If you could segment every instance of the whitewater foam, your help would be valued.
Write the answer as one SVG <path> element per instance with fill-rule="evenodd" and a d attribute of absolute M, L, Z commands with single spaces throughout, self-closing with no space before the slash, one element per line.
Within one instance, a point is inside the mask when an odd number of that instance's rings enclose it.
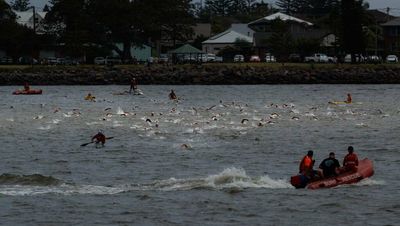
<path fill-rule="evenodd" d="M 181 179 L 171 178 L 164 180 L 160 180 L 147 184 L 130 184 L 111 186 L 89 185 L 75 185 L 63 183 L 59 185 L 49 186 L 23 185 L 19 184 L 3 185 L 0 186 L 0 194 L 12 196 L 30 196 L 46 194 L 50 193 L 68 195 L 80 194 L 99 195 L 111 195 L 125 192 L 140 191 L 153 191 L 155 190 L 173 192 L 171 191 L 181 191 L 197 189 L 219 190 L 223 191 L 227 190 L 241 190 L 249 188 L 284 189 L 293 188 L 287 180 L 283 179 L 273 179 L 266 175 L 253 178 L 247 175 L 245 170 L 232 167 L 224 170 L 218 174 L 208 176 L 205 178 L 197 178 Z"/>

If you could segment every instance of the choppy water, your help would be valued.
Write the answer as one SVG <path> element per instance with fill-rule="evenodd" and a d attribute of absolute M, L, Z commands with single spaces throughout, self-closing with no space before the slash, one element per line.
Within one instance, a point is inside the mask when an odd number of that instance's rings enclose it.
<path fill-rule="evenodd" d="M 126 88 L 121 86 L 103 86 L 41 87 L 45 93 L 40 96 L 12 96 L 11 92 L 18 87 L 0 87 L 0 201 L 0 225 L 328 225 L 398 225 L 400 206 L 399 146 L 400 118 L 400 85 L 302 85 L 284 86 L 269 86 L 142 86 L 143 96 L 112 95 Z M 353 145 L 360 158 L 368 157 L 374 161 L 376 174 L 372 177 L 358 184 L 316 191 L 292 189 L 288 181 L 291 175 L 297 172 L 299 161 L 308 149 L 314 149 L 318 164 L 332 150 L 341 161 L 348 145 Z M 82 147 L 100 128 L 110 138 L 103 149 L 92 145 Z M 328 101 L 344 99 L 348 91 L 353 94 L 354 104 L 345 106 L 328 105 Z M 168 100 L 169 89 L 175 89 L 181 100 L 177 102 Z M 96 96 L 97 102 L 89 102 L 82 100 L 89 91 Z"/>

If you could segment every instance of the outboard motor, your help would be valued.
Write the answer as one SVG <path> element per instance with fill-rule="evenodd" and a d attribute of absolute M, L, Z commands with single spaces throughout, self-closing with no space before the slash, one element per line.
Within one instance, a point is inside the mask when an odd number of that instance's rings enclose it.
<path fill-rule="evenodd" d="M 309 181 L 309 179 L 305 176 L 301 174 L 297 174 L 299 175 L 293 176 L 291 178 L 290 183 L 296 188 L 305 188 Z"/>

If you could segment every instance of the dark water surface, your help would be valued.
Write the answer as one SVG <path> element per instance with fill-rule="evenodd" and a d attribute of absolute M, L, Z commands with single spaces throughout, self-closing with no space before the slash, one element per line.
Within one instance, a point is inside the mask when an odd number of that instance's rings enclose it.
<path fill-rule="evenodd" d="M 398 225 L 400 209 L 400 178 L 399 174 L 400 156 L 398 148 L 400 144 L 400 85 L 321 85 L 261 86 L 142 86 L 143 96 L 113 95 L 127 88 L 120 86 L 77 86 L 41 87 L 45 94 L 38 96 L 14 96 L 10 93 L 18 87 L 0 87 L 0 201 L 0 225 L 7 225 L 386 225 Z M 375 176 L 358 184 L 314 191 L 293 189 L 288 181 L 291 175 L 297 172 L 299 161 L 309 148 L 314 150 L 318 164 L 333 150 L 341 163 L 348 145 L 353 145 L 360 158 L 371 158 L 375 166 Z M 113 137 L 104 148 L 97 148 L 93 144 L 81 148 L 98 130 L 103 130 L 108 137 Z M 328 101 L 343 100 L 348 92 L 352 93 L 355 103 L 350 105 L 329 105 Z M 181 100 L 177 102 L 168 100 L 169 89 L 174 89 Z M 89 92 L 96 96 L 97 102 L 84 101 L 84 96 Z"/>

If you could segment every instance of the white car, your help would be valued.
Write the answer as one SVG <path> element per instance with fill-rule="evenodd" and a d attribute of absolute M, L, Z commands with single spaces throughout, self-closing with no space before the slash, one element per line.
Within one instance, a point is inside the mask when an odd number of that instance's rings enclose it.
<path fill-rule="evenodd" d="M 360 54 L 355 54 L 355 61 L 356 63 L 360 63 L 364 62 L 365 58 Z M 347 63 L 351 63 L 351 54 L 347 54 L 344 59 L 344 62 Z"/>
<path fill-rule="evenodd" d="M 94 58 L 94 64 L 99 65 L 104 65 L 105 63 L 105 58 L 103 57 L 98 57 Z"/>
<path fill-rule="evenodd" d="M 260 62 L 261 61 L 259 56 L 255 55 L 253 55 L 251 56 L 249 61 L 252 62 Z"/>
<path fill-rule="evenodd" d="M 217 55 L 209 53 L 207 54 L 202 54 L 201 57 L 201 62 L 215 62 L 216 56 Z"/>
<path fill-rule="evenodd" d="M 389 63 L 398 63 L 398 57 L 395 55 L 388 55 L 386 58 L 386 62 Z"/>
<path fill-rule="evenodd" d="M 265 62 L 269 63 L 274 62 L 276 62 L 276 58 L 272 55 L 267 54 L 265 57 Z"/>
<path fill-rule="evenodd" d="M 244 56 L 242 55 L 235 55 L 234 58 L 234 62 L 244 62 Z"/>

